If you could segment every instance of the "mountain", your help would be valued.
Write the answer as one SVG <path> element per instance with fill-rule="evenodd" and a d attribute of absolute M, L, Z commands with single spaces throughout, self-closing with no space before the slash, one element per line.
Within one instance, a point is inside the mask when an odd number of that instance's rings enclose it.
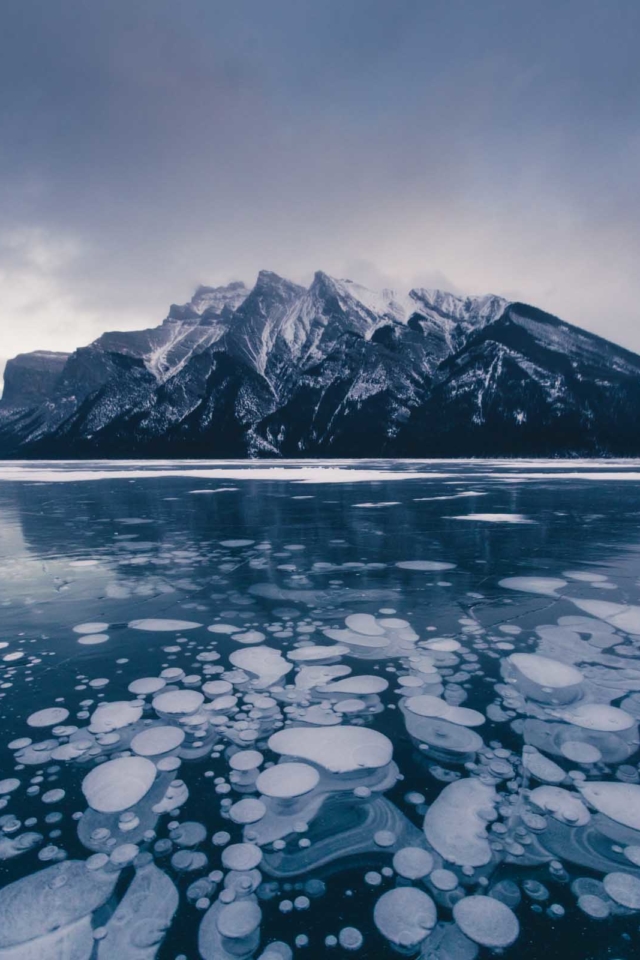
<path fill-rule="evenodd" d="M 45 401 L 53 391 L 56 383 L 69 357 L 68 353 L 42 351 L 36 351 L 18 355 L 7 363 L 4 374 L 4 388 L 2 402 L 4 407 L 27 407 Z"/>
<path fill-rule="evenodd" d="M 351 281 L 336 279 L 318 271 L 308 289 L 268 271 L 261 271 L 252 290 L 237 281 L 221 287 L 199 287 L 188 304 L 173 305 L 159 327 L 140 331 L 107 333 L 69 355 L 40 352 L 20 355 L 6 364 L 4 396 L 0 402 L 0 457 L 125 457 L 129 456 L 290 457 L 640 455 L 640 357 L 531 306 L 493 296 L 461 297 L 438 290 L 414 289 L 403 295 L 388 289 L 377 293 Z"/>
<path fill-rule="evenodd" d="M 499 319 L 470 334 L 463 348 L 442 362 L 427 397 L 412 410 L 397 451 L 403 456 L 456 456 L 463 450 L 467 456 L 554 456 L 559 454 L 627 456 L 640 454 L 640 357 L 531 306 L 513 302 Z"/>

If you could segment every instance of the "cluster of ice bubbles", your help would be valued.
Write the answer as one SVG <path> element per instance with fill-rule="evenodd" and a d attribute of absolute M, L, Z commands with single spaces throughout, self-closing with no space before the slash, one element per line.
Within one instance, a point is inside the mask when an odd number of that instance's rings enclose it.
<path fill-rule="evenodd" d="M 129 700 L 82 700 L 74 724 L 67 706 L 44 706 L 26 719 L 29 735 L 12 742 L 16 775 L 0 781 L 0 810 L 19 800 L 31 767 L 37 769 L 25 791 L 51 807 L 46 826 L 59 824 L 65 789 L 49 788 L 64 765 L 76 770 L 86 808 L 71 814 L 87 859 L 71 859 L 62 845 L 46 842 L 36 819 L 23 823 L 9 812 L 0 817 L 0 859 L 10 860 L 35 849 L 45 866 L 0 890 L 0 960 L 154 958 L 176 914 L 186 877 L 186 899 L 199 911 L 198 948 L 202 960 L 285 960 L 310 943 L 303 933 L 289 943 L 271 938 L 264 914 L 276 907 L 282 919 L 311 909 L 326 890 L 318 875 L 339 862 L 376 863 L 361 879 L 373 895 L 372 926 L 394 951 L 426 960 L 473 960 L 482 951 L 502 950 L 517 942 L 524 905 L 558 922 L 565 912 L 548 887 L 569 884 L 576 908 L 594 920 L 640 912 L 640 775 L 631 761 L 639 748 L 640 670 L 632 666 L 640 635 L 640 608 L 594 600 L 574 600 L 581 613 L 538 628 L 533 646 L 513 624 L 489 632 L 472 616 L 461 617 L 455 636 L 421 636 L 392 608 L 347 615 L 340 627 L 304 617 L 294 626 L 286 611 L 262 630 L 178 620 L 140 619 L 128 624 L 132 630 L 178 635 L 165 649 L 175 664 L 128 683 Z M 391 739 L 374 727 L 383 710 L 400 720 L 422 766 L 425 791 L 404 794 L 405 812 L 385 795 L 402 779 Z M 326 934 L 324 944 L 357 954 L 375 934 L 356 922 Z M 193 789 L 217 807 L 229 830 L 184 818 L 182 811 Z M 567 579 L 514 578 L 503 582 L 504 589 L 556 595 Z M 494 696 L 483 711 L 463 706 L 475 684 L 492 680 Z M 397 565 L 412 574 L 451 569 L 452 564 L 410 560 Z M 95 622 L 74 628 L 82 638 L 107 636 L 108 624 Z M 279 602 L 284 592 L 267 583 L 253 593 Z M 502 725 L 515 750 L 483 734 Z"/>

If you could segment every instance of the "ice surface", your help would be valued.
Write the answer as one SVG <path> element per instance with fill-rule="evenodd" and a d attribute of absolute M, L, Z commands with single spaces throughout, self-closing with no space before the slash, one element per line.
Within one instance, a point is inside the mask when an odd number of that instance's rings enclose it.
<path fill-rule="evenodd" d="M 492 513 L 475 513 L 471 514 L 453 516 L 449 519 L 494 523 L 527 524 L 531 524 L 537 522 L 520 514 Z"/>
<path fill-rule="evenodd" d="M 313 488 L 300 503 L 283 474 L 297 482 L 313 463 L 303 461 L 274 478 L 250 486 L 167 478 L 148 483 L 116 465 L 127 477 L 76 487 L 20 486 L 23 549 L 14 538 L 11 512 L 0 536 L 0 603 L 6 627 L 0 645 L 0 688 L 9 752 L 0 784 L 0 852 L 4 889 L 86 851 L 86 872 L 118 877 L 102 906 L 41 933 L 38 905 L 28 892 L 19 909 L 38 917 L 24 942 L 0 950 L 8 959 L 146 960 L 183 951 L 221 960 L 291 957 L 280 936 L 299 952 L 390 957 L 402 952 L 442 960 L 475 960 L 495 949 L 472 914 L 474 896 L 487 894 L 526 921 L 526 933 L 514 948 L 523 959 L 544 952 L 551 924 L 572 950 L 604 916 L 612 938 L 633 923 L 640 863 L 638 755 L 640 699 L 634 486 L 565 482 L 556 464 L 448 463 L 446 482 L 419 479 L 434 465 L 402 463 L 392 470 L 416 481 L 401 488 L 381 465 L 355 464 L 357 470 L 382 479 L 381 485 Z M 441 917 L 431 930 L 403 927 L 414 947 L 387 938 L 372 921 L 376 899 L 405 888 L 433 898 Z M 466 494 L 492 496 L 495 513 L 460 515 L 468 523 L 452 523 L 436 500 Z M 219 930 L 218 920 L 227 906 L 248 900 L 265 911 L 260 923 Z M 500 519 L 499 550 L 493 523 L 502 517 L 536 520 L 535 534 Z M 402 509 L 354 510 L 354 503 L 402 503 Z M 64 469 L 110 474 L 111 465 L 89 463 Z M 187 495 L 195 487 L 225 489 L 225 497 Z M 252 472 L 252 465 L 212 465 L 216 469 Z M 123 777 L 119 766 L 150 764 Z M 615 589 L 616 604 L 594 599 Z M 125 629 L 131 622 L 150 625 L 146 632 Z M 499 917 L 489 935 L 504 939 Z M 193 943 L 198 925 L 203 935 L 200 954 Z M 137 533 L 142 518 L 148 524 L 149 540 Z M 536 541 L 523 560 L 523 538 Z M 164 939 L 177 906 L 175 930 Z"/>
<path fill-rule="evenodd" d="M 17 466 L 0 464 L 0 481 L 16 482 L 21 480 L 53 483 L 60 482 L 85 482 L 105 480 L 186 477 L 194 479 L 273 481 L 283 480 L 301 483 L 369 483 L 376 480 L 395 481 L 411 480 L 416 478 L 447 479 L 454 477 L 452 473 L 445 471 L 430 472 L 375 469 L 375 468 L 362 469 L 352 466 L 272 466 L 268 467 L 246 466 L 211 467 L 204 464 L 196 466 L 160 466 L 147 461 L 132 461 L 125 467 L 77 467 L 72 470 L 56 467 Z"/>

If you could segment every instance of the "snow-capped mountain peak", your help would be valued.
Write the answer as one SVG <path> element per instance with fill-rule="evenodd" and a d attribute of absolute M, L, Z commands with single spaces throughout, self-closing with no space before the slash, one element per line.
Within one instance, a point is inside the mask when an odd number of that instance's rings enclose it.
<path fill-rule="evenodd" d="M 250 291 L 242 281 L 234 281 L 226 285 L 214 287 L 199 285 L 189 303 L 180 305 L 172 304 L 166 320 L 189 320 L 198 321 L 201 317 L 218 318 L 228 316 L 236 310 L 248 296 Z"/>

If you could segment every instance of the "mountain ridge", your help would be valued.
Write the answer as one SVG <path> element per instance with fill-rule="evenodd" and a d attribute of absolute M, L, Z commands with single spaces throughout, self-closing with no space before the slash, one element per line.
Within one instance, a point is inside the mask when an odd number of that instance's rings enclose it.
<path fill-rule="evenodd" d="M 491 295 L 463 297 L 440 290 L 414 288 L 405 293 L 385 289 L 378 292 L 318 270 L 308 289 L 264 269 L 251 290 L 239 280 L 219 287 L 199 286 L 188 304 L 173 305 L 160 325 L 140 331 L 108 332 L 70 354 L 36 351 L 8 360 L 0 409 L 0 457 L 208 456 L 212 457 L 311 456 L 487 456 L 640 455 L 640 356 L 530 305 Z"/>

